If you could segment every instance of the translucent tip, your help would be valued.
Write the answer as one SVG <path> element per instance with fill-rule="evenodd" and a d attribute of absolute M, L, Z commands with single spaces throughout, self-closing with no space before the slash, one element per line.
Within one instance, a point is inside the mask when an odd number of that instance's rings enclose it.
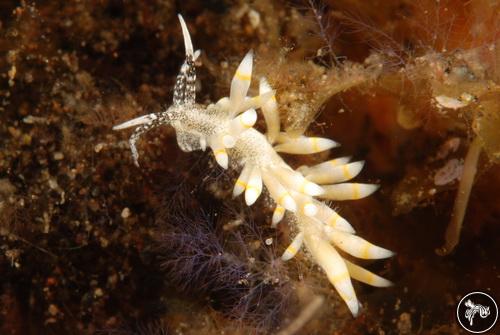
<path fill-rule="evenodd" d="M 248 75 L 251 75 L 252 71 L 253 59 L 253 50 L 250 50 L 244 57 L 239 66 L 238 69 L 241 73 Z"/>
<path fill-rule="evenodd" d="M 227 169 L 228 167 L 228 156 L 226 152 L 224 151 L 225 152 L 220 152 L 215 155 L 215 158 L 217 162 L 223 169 Z"/>
<path fill-rule="evenodd" d="M 259 190 L 258 190 L 254 188 L 247 188 L 245 192 L 245 201 L 247 205 L 248 206 L 249 206 L 253 205 L 259 196 L 260 194 Z"/>
<path fill-rule="evenodd" d="M 186 52 L 186 55 L 191 56 L 193 56 L 193 48 L 189 32 L 187 28 L 187 26 L 183 18 L 179 13 L 178 16 L 181 26 L 183 34 L 184 39 L 184 43 Z"/>
<path fill-rule="evenodd" d="M 312 217 L 316 215 L 318 211 L 318 210 L 317 206 L 311 203 L 304 204 L 303 211 L 306 216 Z"/>
<path fill-rule="evenodd" d="M 324 192 L 323 188 L 316 184 L 311 182 L 307 182 L 304 188 L 305 193 L 312 196 L 318 196 L 324 193 Z"/>
<path fill-rule="evenodd" d="M 256 109 L 249 109 L 248 111 L 244 112 L 241 116 L 242 121 L 243 123 L 246 127 L 250 127 L 254 125 L 257 119 L 257 114 L 255 110 Z"/>

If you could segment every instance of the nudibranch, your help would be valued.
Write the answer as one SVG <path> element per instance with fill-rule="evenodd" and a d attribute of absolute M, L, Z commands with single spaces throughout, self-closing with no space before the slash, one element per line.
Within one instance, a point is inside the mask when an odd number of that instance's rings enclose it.
<path fill-rule="evenodd" d="M 393 252 L 372 244 L 356 235 L 352 226 L 334 210 L 321 200 L 347 200 L 364 198 L 377 190 L 378 185 L 358 183 L 346 183 L 361 171 L 364 162 L 349 162 L 349 158 L 338 158 L 313 166 L 304 166 L 294 171 L 283 159 L 279 153 L 303 155 L 318 153 L 339 146 L 336 142 L 327 138 L 301 136 L 293 138 L 280 130 L 280 120 L 275 92 L 264 77 L 260 79 L 258 96 L 247 96 L 251 80 L 253 60 L 253 51 L 247 53 L 239 65 L 231 82 L 229 97 L 222 98 L 217 103 L 203 106 L 195 102 L 195 61 L 201 52 L 193 50 L 191 38 L 183 18 L 179 15 L 184 40 L 186 56 L 176 80 L 173 95 L 173 104 L 163 112 L 144 115 L 115 126 L 114 130 L 136 127 L 129 141 L 134 162 L 138 166 L 139 155 L 135 143 L 144 132 L 161 125 L 170 125 L 175 128 L 178 145 L 185 152 L 210 148 L 214 154 L 216 162 L 224 169 L 232 168 L 242 170 L 234 185 L 233 196 L 243 195 L 248 206 L 254 204 L 265 188 L 275 204 L 271 225 L 276 226 L 283 218 L 287 211 L 290 224 L 294 226 L 296 235 L 281 257 L 285 261 L 293 258 L 303 245 L 317 264 L 325 271 L 330 281 L 355 317 L 359 311 L 359 303 L 352 285 L 351 278 L 378 287 L 390 286 L 391 282 L 345 259 L 338 250 L 360 259 L 380 259 L 392 256 Z M 257 119 L 257 110 L 261 111 L 265 120 L 267 131 L 264 135 L 253 127 Z"/>

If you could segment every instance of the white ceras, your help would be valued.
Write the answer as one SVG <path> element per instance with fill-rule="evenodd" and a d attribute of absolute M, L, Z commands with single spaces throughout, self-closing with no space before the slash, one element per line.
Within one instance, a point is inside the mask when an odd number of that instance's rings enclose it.
<path fill-rule="evenodd" d="M 227 169 L 229 165 L 241 171 L 233 190 L 234 197 L 244 193 L 246 205 L 253 205 L 262 192 L 264 184 L 275 206 L 271 224 L 275 227 L 289 210 L 289 222 L 295 225 L 297 234 L 282 256 L 283 261 L 294 257 L 303 244 L 317 263 L 326 273 L 328 278 L 347 305 L 353 315 L 358 315 L 359 304 L 351 282 L 351 278 L 374 286 L 383 287 L 392 285 L 389 281 L 354 264 L 342 257 L 337 248 L 355 257 L 365 259 L 378 259 L 393 256 L 391 251 L 374 245 L 356 235 L 351 225 L 324 202 L 316 199 L 339 200 L 359 199 L 368 196 L 377 189 L 377 184 L 343 183 L 353 178 L 361 171 L 364 163 L 360 161 L 349 163 L 349 158 L 333 159 L 311 167 L 304 167 L 294 170 L 280 157 L 279 152 L 302 155 L 318 153 L 339 145 L 327 138 L 301 136 L 292 137 L 280 131 L 280 121 L 275 93 L 264 77 L 260 79 L 259 95 L 252 97 L 247 96 L 250 85 L 253 60 L 253 52 L 247 53 L 238 67 L 232 80 L 229 96 L 205 107 L 195 103 L 195 82 L 196 78 L 194 62 L 199 55 L 199 51 L 194 52 L 188 30 L 183 18 L 179 15 L 185 45 L 186 59 L 179 72 L 174 89 L 173 105 L 163 112 L 144 115 L 115 126 L 114 130 L 136 127 L 130 138 L 130 146 L 135 164 L 139 166 L 136 142 L 140 135 L 154 127 L 167 124 L 175 127 L 178 145 L 184 151 L 205 150 L 207 146 L 213 151 L 216 161 L 222 168 Z M 257 118 L 256 110 L 262 111 L 268 131 L 265 135 L 253 128 Z"/>

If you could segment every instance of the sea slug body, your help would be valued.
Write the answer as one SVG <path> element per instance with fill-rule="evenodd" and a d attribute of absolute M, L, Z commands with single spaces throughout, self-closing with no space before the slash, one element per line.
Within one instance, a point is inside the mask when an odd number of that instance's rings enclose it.
<path fill-rule="evenodd" d="M 318 153 L 338 146 L 336 142 L 326 138 L 301 136 L 292 137 L 280 131 L 280 123 L 275 93 L 263 77 L 259 84 L 259 96 L 247 97 L 252 74 L 253 52 L 246 53 L 232 80 L 229 96 L 205 107 L 195 103 L 195 85 L 196 77 L 194 63 L 200 51 L 194 51 L 189 33 L 183 18 L 179 15 L 186 52 L 186 59 L 180 70 L 174 89 L 173 104 L 163 112 L 144 115 L 115 126 L 115 130 L 136 127 L 130 138 L 130 145 L 134 162 L 138 166 L 138 153 L 135 143 L 141 135 L 152 128 L 162 125 L 172 125 L 175 129 L 179 146 L 183 151 L 204 150 L 209 147 L 212 151 L 218 164 L 225 169 L 230 167 L 242 170 L 234 185 L 233 196 L 243 195 L 248 207 L 255 203 L 265 188 L 276 205 L 271 222 L 274 226 L 283 219 L 285 212 L 289 212 L 290 224 L 296 225 L 297 234 L 282 256 L 283 261 L 291 259 L 304 245 L 316 263 L 325 271 L 328 278 L 355 317 L 359 311 L 359 303 L 351 282 L 351 278 L 378 287 L 389 287 L 392 283 L 344 259 L 337 249 L 360 259 L 381 259 L 393 256 L 391 251 L 374 245 L 356 235 L 352 226 L 335 211 L 319 199 L 334 200 L 350 200 L 364 198 L 378 189 L 378 185 L 345 182 L 355 177 L 362 170 L 363 162 L 349 162 L 348 158 L 333 159 L 314 166 L 293 170 L 282 158 L 279 153 L 285 153 L 301 155 Z M 262 111 L 268 132 L 264 134 L 253 128 L 257 119 L 257 110 Z"/>

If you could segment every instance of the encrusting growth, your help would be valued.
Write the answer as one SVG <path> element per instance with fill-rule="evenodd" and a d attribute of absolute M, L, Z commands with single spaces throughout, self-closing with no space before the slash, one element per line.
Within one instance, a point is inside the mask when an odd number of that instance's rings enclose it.
<path fill-rule="evenodd" d="M 195 103 L 195 71 L 194 62 L 199 55 L 199 51 L 194 52 L 188 30 L 183 18 L 179 15 L 185 44 L 186 58 L 175 83 L 173 105 L 163 112 L 145 115 L 115 126 L 114 130 L 137 126 L 130 138 L 130 145 L 134 162 L 138 166 L 138 154 L 136 142 L 140 135 L 157 126 L 168 124 L 175 128 L 179 146 L 183 151 L 204 150 L 209 146 L 218 164 L 225 169 L 231 166 L 242 171 L 235 183 L 233 196 L 244 194 L 245 202 L 249 206 L 256 202 L 265 187 L 276 205 L 272 219 L 273 226 L 282 220 L 286 211 L 290 211 L 290 222 L 296 224 L 297 235 L 282 256 L 283 260 L 291 260 L 304 244 L 314 259 L 326 273 L 328 278 L 354 315 L 358 315 L 359 305 L 350 278 L 378 287 L 391 286 L 390 282 L 344 259 L 336 248 L 355 257 L 365 259 L 378 259 L 390 257 L 394 254 L 386 249 L 376 246 L 357 236 L 349 223 L 325 203 L 316 199 L 349 200 L 364 198 L 378 189 L 377 185 L 357 183 L 342 183 L 355 177 L 363 167 L 363 162 L 349 163 L 349 158 L 339 158 L 309 167 L 304 167 L 294 170 L 281 158 L 278 152 L 301 155 L 318 153 L 338 146 L 333 140 L 316 137 L 292 137 L 280 132 L 280 124 L 275 93 L 265 79 L 260 79 L 259 96 L 247 97 L 251 79 L 253 60 L 253 52 L 246 53 L 233 78 L 229 96 L 205 107 Z M 265 135 L 253 128 L 257 118 L 257 109 L 263 112 L 267 128 Z"/>

